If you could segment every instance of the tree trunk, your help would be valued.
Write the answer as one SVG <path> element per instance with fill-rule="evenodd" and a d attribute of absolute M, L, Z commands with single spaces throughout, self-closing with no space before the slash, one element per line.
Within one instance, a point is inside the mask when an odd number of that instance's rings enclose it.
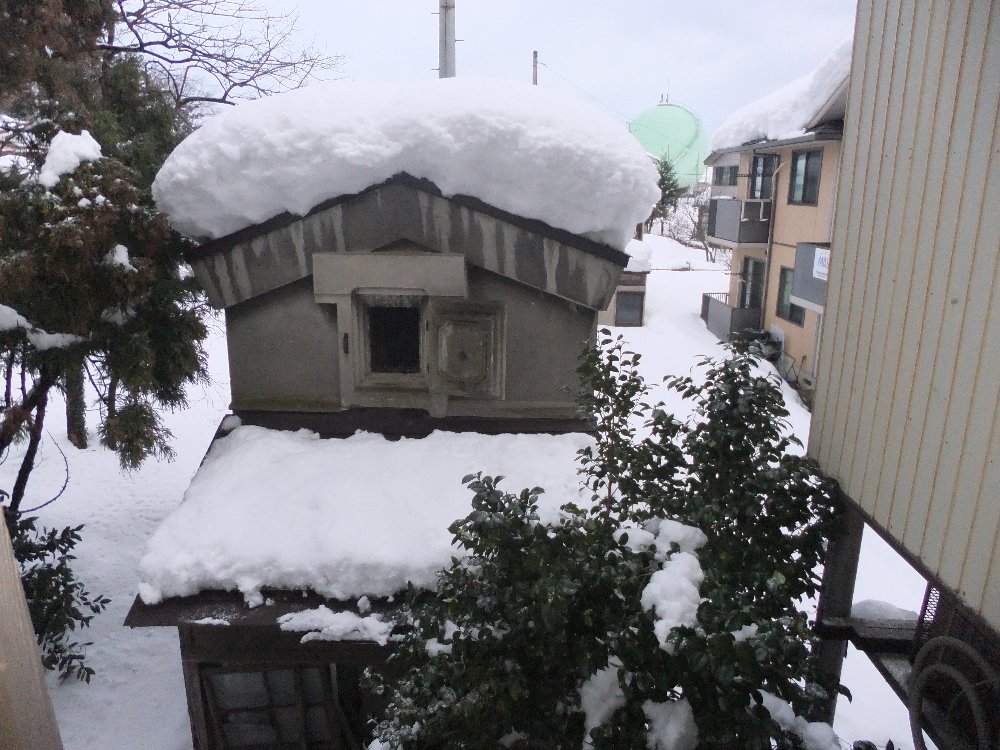
<path fill-rule="evenodd" d="M 8 354 L 5 366 L 5 372 L 4 409 L 12 407 L 12 395 L 13 373 L 15 358 L 15 353 L 12 349 Z"/>
<path fill-rule="evenodd" d="M 119 379 L 112 374 L 109 378 L 107 393 L 105 400 L 106 408 L 105 425 L 111 425 L 117 413 L 117 394 Z M 112 450 L 117 451 L 118 447 L 117 441 L 110 436 L 111 430 L 104 430 L 102 440 L 104 446 Z"/>
<path fill-rule="evenodd" d="M 56 377 L 48 371 L 43 371 L 31 390 L 20 403 L 7 410 L 0 425 L 0 453 L 4 452 L 13 442 L 22 426 L 41 401 L 47 401 L 48 390 L 56 383 Z"/>
<path fill-rule="evenodd" d="M 11 493 L 10 510 L 12 514 L 16 514 L 24 494 L 30 474 L 33 468 L 39 444 L 40 444 L 47 401 L 48 389 L 42 392 L 35 409 L 35 418 L 29 433 L 29 443 L 18 472 L 14 486 Z"/>
<path fill-rule="evenodd" d="M 65 406 L 67 435 L 70 442 L 79 449 L 87 449 L 86 404 L 84 387 L 83 364 L 82 362 L 77 366 L 71 366 L 67 368 L 65 375 Z"/>

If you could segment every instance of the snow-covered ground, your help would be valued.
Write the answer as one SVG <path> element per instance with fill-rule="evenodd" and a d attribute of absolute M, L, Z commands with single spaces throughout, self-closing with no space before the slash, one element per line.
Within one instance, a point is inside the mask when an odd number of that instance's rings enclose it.
<path fill-rule="evenodd" d="M 79 452 L 66 442 L 58 418 L 62 405 L 51 404 L 50 435 L 43 444 L 40 467 L 32 474 L 26 505 L 43 502 L 56 494 L 65 477 L 60 447 L 69 459 L 69 486 L 60 499 L 37 513 L 48 527 L 86 523 L 75 569 L 91 590 L 111 596 L 112 604 L 83 635 L 94 643 L 88 650 L 88 663 L 98 672 L 90 684 L 49 682 L 65 746 L 69 750 L 105 750 L 110 749 L 179 750 L 191 747 L 176 635 L 172 628 L 129 629 L 120 625 L 137 591 L 139 560 L 154 529 L 179 502 L 228 404 L 228 372 L 223 330 L 217 326 L 209 343 L 212 385 L 191 392 L 191 408 L 167 416 L 178 458 L 172 463 L 150 462 L 132 474 L 120 473 L 115 455 L 98 447 Z M 649 382 L 659 382 L 663 375 L 695 372 L 697 358 L 723 352 L 699 318 L 701 292 L 727 290 L 729 281 L 724 268 L 705 262 L 703 254 L 661 237 L 650 237 L 643 243 L 652 251 L 645 328 L 622 330 L 634 349 L 643 353 L 642 369 Z M 855 695 L 853 705 L 841 699 L 835 728 L 847 749 L 853 739 L 867 738 L 882 746 L 891 738 L 898 748 L 912 748 L 905 710 L 864 657 L 852 651 L 842 679 Z M 883 543 L 870 534 L 865 539 L 856 600 L 883 600 L 909 610 L 919 609 L 924 583 Z M 804 443 L 808 436 L 809 416 L 792 390 L 785 388 L 792 429 Z M 10 485 L 20 459 L 15 453 L 0 466 L 0 487 Z M 680 415 L 687 412 L 681 401 L 665 392 L 657 393 Z"/>

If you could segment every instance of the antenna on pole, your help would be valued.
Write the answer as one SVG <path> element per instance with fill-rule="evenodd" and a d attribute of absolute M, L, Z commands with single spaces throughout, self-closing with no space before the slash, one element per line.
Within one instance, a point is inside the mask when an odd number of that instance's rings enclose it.
<path fill-rule="evenodd" d="M 439 78 L 446 78 L 455 77 L 456 73 L 455 54 L 455 0 L 440 0 L 439 9 Z"/>
<path fill-rule="evenodd" d="M 533 86 L 538 84 L 538 50 L 533 51 L 533 58 L 532 81 Z"/>

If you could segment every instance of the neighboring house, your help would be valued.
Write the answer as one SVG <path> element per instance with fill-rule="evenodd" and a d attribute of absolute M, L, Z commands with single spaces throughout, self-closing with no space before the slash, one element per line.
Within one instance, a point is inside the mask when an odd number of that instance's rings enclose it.
<path fill-rule="evenodd" d="M 833 244 L 809 451 L 841 485 L 848 507 L 848 533 L 831 548 L 818 615 L 829 636 L 849 639 L 868 654 L 909 708 L 917 750 L 925 748 L 918 729 L 926 728 L 941 749 L 1000 748 L 1000 383 L 1000 134 L 1000 2 L 985 0 L 951 3 L 860 0 L 832 240 Z M 862 529 L 866 522 L 928 580 L 925 602 L 893 602 L 920 611 L 919 620 L 865 620 L 851 607 Z M 833 641 L 827 650 L 833 667 L 843 654 L 843 644 Z"/>
<path fill-rule="evenodd" d="M 641 242 L 641 225 L 637 230 L 636 238 L 626 248 L 626 252 L 629 256 L 629 262 L 621 276 L 612 299 L 606 309 L 598 312 L 598 326 L 641 327 L 645 322 L 645 307 L 647 280 L 651 270 L 651 250 Z"/>
<path fill-rule="evenodd" d="M 711 246 L 730 249 L 732 274 L 729 291 L 704 294 L 701 314 L 710 330 L 725 341 L 747 330 L 767 331 L 780 354 L 780 368 L 787 379 L 808 387 L 814 379 L 824 304 L 827 265 L 830 257 L 830 242 L 851 49 L 846 45 L 837 49 L 816 71 L 733 114 L 713 137 L 712 152 L 705 162 L 712 168 L 712 184 L 705 239 Z"/>

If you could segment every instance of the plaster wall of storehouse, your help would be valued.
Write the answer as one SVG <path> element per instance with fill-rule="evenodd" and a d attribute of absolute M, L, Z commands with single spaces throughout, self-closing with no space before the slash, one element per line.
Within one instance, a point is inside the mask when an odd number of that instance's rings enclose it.
<path fill-rule="evenodd" d="M 226 312 L 233 410 L 322 412 L 342 409 L 339 360 L 341 337 L 334 305 L 316 303 L 311 276 L 227 308 Z M 596 311 L 545 293 L 475 267 L 468 267 L 468 302 L 502 307 L 504 326 L 501 356 L 504 367 L 504 399 L 451 396 L 447 408 L 448 415 L 473 416 L 539 416 L 568 417 L 575 416 L 576 366 L 585 341 L 593 340 Z M 427 408 L 427 391 L 394 389 L 384 405 L 405 408 Z"/>
<path fill-rule="evenodd" d="M 282 217 L 198 249 L 190 260 L 213 305 L 226 311 L 233 408 L 236 412 L 329 413 L 353 408 L 418 409 L 436 417 L 571 419 L 576 417 L 577 361 L 584 344 L 595 336 L 597 311 L 606 308 L 628 256 L 613 249 L 500 211 L 470 199 L 446 199 L 426 182 L 395 178 L 384 185 L 322 205 L 305 217 Z"/>

